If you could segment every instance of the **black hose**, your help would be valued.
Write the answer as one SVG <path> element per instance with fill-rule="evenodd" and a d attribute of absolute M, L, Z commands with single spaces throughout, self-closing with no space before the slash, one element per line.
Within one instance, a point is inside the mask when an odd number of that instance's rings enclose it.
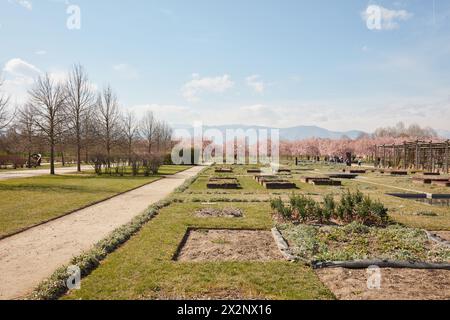
<path fill-rule="evenodd" d="M 377 266 L 381 268 L 399 268 L 418 269 L 441 270 L 450 270 L 450 263 L 435 263 L 413 262 L 400 261 L 380 260 L 360 260 L 358 261 L 330 262 L 313 262 L 312 265 L 314 269 L 331 268 L 337 268 L 360 269 L 364 269 L 368 268 L 372 266 Z"/>

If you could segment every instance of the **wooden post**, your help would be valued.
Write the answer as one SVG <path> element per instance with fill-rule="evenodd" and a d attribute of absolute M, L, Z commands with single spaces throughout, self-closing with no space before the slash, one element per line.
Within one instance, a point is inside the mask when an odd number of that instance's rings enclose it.
<path fill-rule="evenodd" d="M 416 146 L 415 163 L 415 169 L 418 170 L 420 169 L 420 167 L 419 160 L 420 162 L 419 146 L 418 141 L 416 141 Z"/>
<path fill-rule="evenodd" d="M 405 140 L 403 147 L 403 167 L 405 170 L 408 169 L 407 158 L 407 145 Z"/>
<path fill-rule="evenodd" d="M 431 140 L 430 145 L 430 161 L 429 159 L 430 163 L 430 172 L 434 172 L 434 164 L 433 149 L 433 145 Z"/>
<path fill-rule="evenodd" d="M 393 169 L 397 169 L 397 148 L 395 144 L 393 146 L 393 166 L 392 164 Z"/>
<path fill-rule="evenodd" d="M 448 140 L 446 141 L 445 152 L 445 161 L 444 159 L 445 167 L 445 171 L 448 175 L 449 171 L 449 142 L 450 140 Z"/>

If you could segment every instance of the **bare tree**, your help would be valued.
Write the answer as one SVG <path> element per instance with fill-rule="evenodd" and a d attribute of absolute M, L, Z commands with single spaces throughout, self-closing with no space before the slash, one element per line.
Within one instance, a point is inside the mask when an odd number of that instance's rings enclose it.
<path fill-rule="evenodd" d="M 50 174 L 55 175 L 55 147 L 57 140 L 58 128 L 64 120 L 63 114 L 66 98 L 64 87 L 58 83 L 55 83 L 48 74 L 38 77 L 34 86 L 29 92 L 30 98 L 30 102 L 36 115 L 35 123 L 47 138 L 50 146 Z"/>
<path fill-rule="evenodd" d="M 123 126 L 122 124 L 124 136 L 127 142 L 127 152 L 128 160 L 129 164 L 131 162 L 132 152 L 133 143 L 136 138 L 138 134 L 138 129 L 139 131 L 138 124 L 136 118 L 135 113 L 131 111 L 129 111 L 124 115 L 123 120 Z"/>
<path fill-rule="evenodd" d="M 99 136 L 99 128 L 97 128 L 97 121 L 95 118 L 94 108 L 90 108 L 83 116 L 82 121 L 82 143 L 84 148 L 84 152 L 85 162 L 88 163 L 89 161 L 89 154 L 90 148 L 94 146 L 95 142 Z"/>
<path fill-rule="evenodd" d="M 145 141 L 146 141 L 148 154 L 151 154 L 153 145 L 155 132 L 156 122 L 152 111 L 148 110 L 144 115 L 144 116 L 141 121 L 140 127 L 140 131 L 141 135 Z"/>
<path fill-rule="evenodd" d="M 76 146 L 77 167 L 77 171 L 81 173 L 81 160 L 82 138 L 82 126 L 84 117 L 95 102 L 95 96 L 88 78 L 88 76 L 82 65 L 74 65 L 69 75 L 66 85 L 66 92 L 67 98 L 66 103 L 67 109 L 67 113 L 69 124 L 74 133 Z"/>
<path fill-rule="evenodd" d="M 31 160 L 33 151 L 33 141 L 35 134 L 35 116 L 33 106 L 29 104 L 25 104 L 18 112 L 18 118 L 17 122 L 21 135 L 25 142 L 24 145 L 26 149 L 27 153 L 27 164 L 28 168 L 31 168 L 32 162 Z"/>
<path fill-rule="evenodd" d="M 13 118 L 10 113 L 8 109 L 9 103 L 9 96 L 5 95 L 0 92 L 0 132 L 2 132 L 11 122 Z M 4 82 L 0 80 L 0 89 Z"/>
<path fill-rule="evenodd" d="M 118 134 L 120 133 L 120 114 L 118 108 L 118 103 L 117 98 L 111 87 L 108 85 L 98 97 L 97 101 L 98 115 L 98 122 L 101 135 L 105 146 L 108 164 L 108 167 L 110 167 L 111 156 L 111 152 L 114 141 L 118 138 Z"/>

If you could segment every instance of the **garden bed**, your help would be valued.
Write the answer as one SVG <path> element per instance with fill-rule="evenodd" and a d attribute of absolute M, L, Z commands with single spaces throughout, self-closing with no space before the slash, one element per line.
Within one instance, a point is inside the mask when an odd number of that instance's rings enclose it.
<path fill-rule="evenodd" d="M 199 230 L 191 229 L 187 233 L 174 260 L 185 262 L 216 261 L 275 261 L 284 259 L 276 244 L 271 232 L 270 231 L 250 230 L 198 229 Z"/>
<path fill-rule="evenodd" d="M 262 184 L 266 189 L 293 189 L 297 188 L 295 183 L 283 180 L 276 181 L 272 181 L 268 180 L 270 181 L 263 181 Z"/>
<path fill-rule="evenodd" d="M 450 182 L 449 178 L 436 178 L 424 176 L 416 176 L 418 177 L 413 177 L 413 181 L 414 183 L 425 184 L 440 183 L 445 183 Z"/>
<path fill-rule="evenodd" d="M 394 170 L 390 171 L 390 174 L 394 176 L 404 176 L 408 175 L 408 172 L 406 171 L 405 171 Z"/>
<path fill-rule="evenodd" d="M 348 170 L 348 173 L 353 174 L 366 174 L 367 172 L 367 170 L 359 169 L 343 169 L 343 172 L 347 172 Z"/>
<path fill-rule="evenodd" d="M 235 178 L 210 178 L 207 184 L 207 188 L 210 189 L 239 189 L 240 187 L 238 180 Z"/>
<path fill-rule="evenodd" d="M 239 218 L 243 217 L 243 213 L 242 210 L 233 208 L 215 209 L 217 208 L 205 208 L 197 211 L 196 211 L 195 215 L 198 217 L 218 217 L 235 218 Z"/>
<path fill-rule="evenodd" d="M 232 173 L 233 171 L 233 169 L 231 168 L 217 168 L 219 169 L 215 169 L 215 173 Z"/>
<path fill-rule="evenodd" d="M 261 169 L 249 169 L 248 168 L 247 173 L 252 174 L 257 174 L 261 173 Z"/>
<path fill-rule="evenodd" d="M 380 260 L 437 263 L 450 263 L 450 248 L 430 240 L 424 231 L 405 227 L 398 225 L 392 225 L 385 228 L 368 227 L 358 223 L 353 223 L 343 227 L 337 226 L 324 226 L 281 224 L 279 230 L 288 243 L 292 254 L 300 260 L 310 263 L 321 261 L 341 261 Z"/>
<path fill-rule="evenodd" d="M 358 174 L 344 173 L 332 173 L 334 174 L 330 174 L 326 175 L 330 178 L 343 179 L 354 179 L 358 177 Z"/>
<path fill-rule="evenodd" d="M 442 270 L 424 270 L 402 269 L 393 269 L 387 268 L 381 270 L 381 285 L 379 290 L 375 289 L 369 290 L 367 284 L 369 274 L 366 269 L 358 270 L 354 270 L 339 268 L 327 269 L 316 270 L 317 275 L 322 282 L 327 285 L 337 298 L 341 300 L 445 300 L 450 298 L 450 271 Z"/>

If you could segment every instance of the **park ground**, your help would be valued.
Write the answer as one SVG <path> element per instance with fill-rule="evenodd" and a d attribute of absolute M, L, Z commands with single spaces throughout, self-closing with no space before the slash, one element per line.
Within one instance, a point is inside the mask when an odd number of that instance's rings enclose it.
<path fill-rule="evenodd" d="M 267 190 L 255 181 L 254 174 L 247 173 L 248 169 L 256 166 L 232 166 L 233 173 L 216 173 L 217 166 L 207 167 L 188 185 L 169 196 L 171 204 L 164 208 L 125 243 L 105 258 L 100 265 L 82 280 L 81 290 L 69 291 L 62 299 L 341 299 L 435 299 L 450 298 L 449 271 L 392 270 L 387 268 L 384 272 L 387 288 L 381 292 L 368 292 L 365 287 L 366 277 L 364 272 L 349 272 L 345 269 L 314 270 L 306 263 L 286 261 L 282 256 L 267 259 L 245 258 L 247 248 L 232 247 L 238 253 L 227 259 L 212 255 L 208 244 L 224 255 L 234 243 L 232 238 L 226 235 L 207 238 L 215 232 L 226 231 L 262 232 L 268 234 L 277 223 L 270 205 L 270 200 L 279 197 L 287 201 L 291 194 L 304 194 L 320 201 L 328 194 L 339 195 L 346 192 L 359 190 L 372 198 L 380 201 L 388 208 L 392 223 L 416 230 L 426 230 L 438 233 L 447 238 L 450 231 L 450 207 L 434 206 L 424 203 L 392 197 L 386 194 L 396 192 L 450 193 L 449 188 L 413 184 L 411 176 L 397 177 L 370 171 L 353 180 L 342 180 L 342 187 L 315 186 L 301 182 L 302 176 L 321 176 L 327 173 L 342 171 L 343 166 L 320 164 L 307 162 L 295 167 L 291 162 L 283 164 L 292 171 L 284 178 L 295 183 L 297 188 L 292 190 Z M 123 177 L 95 176 L 90 173 L 50 177 L 38 177 L 0 182 L 0 191 L 10 193 L 0 203 L 0 230 L 4 234 L 62 215 L 70 211 L 111 196 L 156 181 L 160 176 L 144 177 Z M 210 177 L 238 178 L 240 190 L 208 189 L 207 184 Z M 197 213 L 205 209 L 234 209 L 243 213 L 242 217 L 202 217 Z M 162 167 L 162 174 L 174 173 L 185 168 L 175 167 Z M 190 243 L 189 236 L 195 232 L 198 238 L 202 238 L 202 244 Z M 189 245 L 194 251 L 187 255 L 190 259 L 181 259 L 182 251 Z M 408 282 L 416 279 L 429 285 L 413 286 Z M 256 244 L 261 238 L 254 238 Z M 71 199 L 65 202 L 61 199 Z"/>
<path fill-rule="evenodd" d="M 172 205 L 161 210 L 158 216 L 145 225 L 141 231 L 103 261 L 100 266 L 82 281 L 82 288 L 68 293 L 62 299 L 283 299 L 435 299 L 450 298 L 449 271 L 398 270 L 384 269 L 386 288 L 380 293 L 366 290 L 366 272 L 354 272 L 351 278 L 345 269 L 314 270 L 303 263 L 286 261 L 281 258 L 268 261 L 246 261 L 238 258 L 224 261 L 214 256 L 202 256 L 209 248 L 198 246 L 192 260 L 176 259 L 191 230 L 208 233 L 208 230 L 264 230 L 268 232 L 276 225 L 269 203 L 270 199 L 280 197 L 287 200 L 291 193 L 308 195 L 320 201 L 326 193 L 338 195 L 351 190 L 359 190 L 375 199 L 380 200 L 389 210 L 392 222 L 413 229 L 422 229 L 439 232 L 446 237 L 450 229 L 450 211 L 448 207 L 433 206 L 423 203 L 391 197 L 387 193 L 413 189 L 418 192 L 437 193 L 449 193 L 448 188 L 411 184 L 411 177 L 392 177 L 382 173 L 369 172 L 353 180 L 343 180 L 343 187 L 320 187 L 300 182 L 301 176 L 320 176 L 326 173 L 341 171 L 343 167 L 320 164 L 308 163 L 299 166 L 285 165 L 293 171 L 285 178 L 297 184 L 297 190 L 267 190 L 255 181 L 253 175 L 246 172 L 251 166 L 233 166 L 233 173 L 217 174 L 214 166 L 204 170 L 188 188 L 172 195 Z M 206 185 L 209 177 L 237 177 L 241 187 L 237 190 L 209 190 Z M 244 213 L 241 218 L 217 217 L 203 217 L 198 215 L 199 210 L 211 207 L 215 209 L 235 208 Z M 216 248 L 222 245 L 224 253 L 232 241 L 225 237 L 210 239 L 210 244 Z M 411 286 L 411 281 L 418 281 L 426 285 Z"/>

